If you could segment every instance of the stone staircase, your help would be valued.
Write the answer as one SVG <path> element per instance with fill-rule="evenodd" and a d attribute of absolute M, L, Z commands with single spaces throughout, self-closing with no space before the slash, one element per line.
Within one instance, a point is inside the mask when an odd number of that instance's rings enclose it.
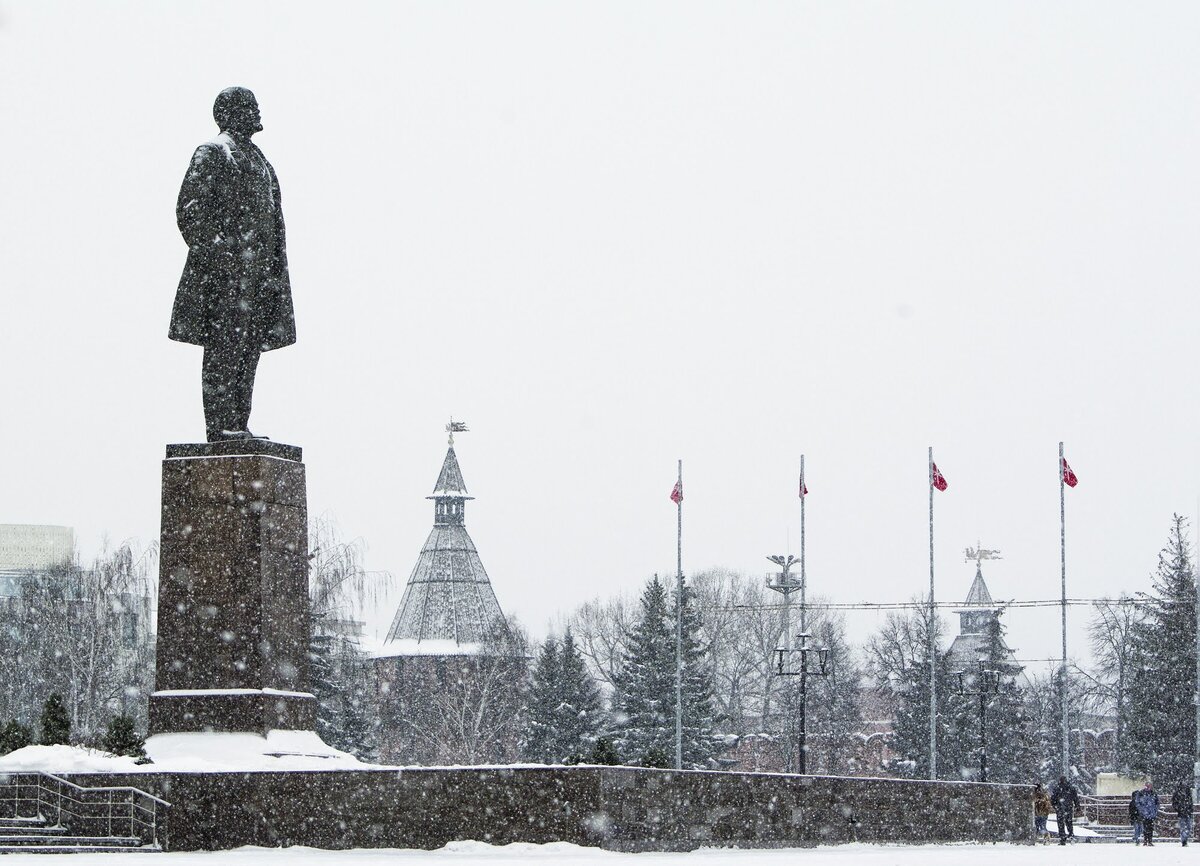
<path fill-rule="evenodd" d="M 67 828 L 59 826 L 49 826 L 43 818 L 9 818 L 0 820 L 0 854 L 13 853 L 74 853 L 106 851 L 128 853 L 158 851 L 158 848 L 144 847 L 138 837 L 104 836 L 70 836 Z"/>
<path fill-rule="evenodd" d="M 0 853 L 147 853 L 165 851 L 167 803 L 142 791 L 130 788 L 86 788 L 45 773 L 0 774 Z"/>

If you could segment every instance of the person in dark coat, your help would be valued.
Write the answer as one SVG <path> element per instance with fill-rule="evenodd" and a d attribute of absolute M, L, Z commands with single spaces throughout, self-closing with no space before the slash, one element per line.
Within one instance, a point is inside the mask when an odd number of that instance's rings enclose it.
<path fill-rule="evenodd" d="M 1143 788 L 1134 795 L 1137 809 L 1142 819 L 1144 846 L 1153 846 L 1153 837 L 1154 821 L 1157 816 L 1159 807 L 1158 796 L 1150 782 L 1146 782 Z"/>
<path fill-rule="evenodd" d="M 196 149 L 180 190 L 176 211 L 178 228 L 190 248 L 175 298 L 169 332 L 170 339 L 203 346 L 202 387 L 208 441 L 250 438 L 249 418 L 255 373 L 261 352 L 291 345 L 296 337 L 279 183 L 273 168 L 250 138 L 262 128 L 258 104 L 252 91 L 233 86 L 218 94 L 212 110 L 221 134 Z"/>
<path fill-rule="evenodd" d="M 1172 808 L 1178 816 L 1178 827 L 1182 847 L 1187 847 L 1193 827 L 1193 817 L 1194 805 L 1191 791 L 1186 783 L 1180 782 L 1176 787 L 1171 799 Z"/>
<path fill-rule="evenodd" d="M 1068 837 L 1074 841 L 1073 816 L 1074 812 L 1080 801 L 1077 789 L 1069 782 L 1065 776 L 1061 776 L 1051 791 L 1051 802 L 1055 809 L 1056 819 L 1060 845 L 1066 845 Z"/>
<path fill-rule="evenodd" d="M 1137 799 L 1138 791 L 1135 790 L 1131 795 L 1128 808 L 1129 819 L 1133 830 L 1132 839 L 1135 845 L 1140 845 L 1143 831 L 1143 826 L 1140 811 L 1138 810 Z"/>

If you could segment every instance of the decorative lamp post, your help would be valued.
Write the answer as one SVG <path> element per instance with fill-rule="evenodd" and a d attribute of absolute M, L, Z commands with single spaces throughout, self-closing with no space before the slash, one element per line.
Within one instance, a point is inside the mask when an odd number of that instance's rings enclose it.
<path fill-rule="evenodd" d="M 807 679 L 811 676 L 827 677 L 830 651 L 827 647 L 808 647 L 809 632 L 800 632 L 800 646 L 796 648 L 780 647 L 776 649 L 776 676 L 798 676 L 800 684 L 799 723 L 799 774 L 804 775 L 807 771 L 806 708 Z M 800 654 L 799 670 L 787 670 L 788 655 L 793 653 Z M 808 657 L 811 652 L 817 653 L 819 664 L 819 670 L 809 670 Z"/>
<path fill-rule="evenodd" d="M 805 590 L 805 582 L 802 576 L 798 582 L 790 570 L 798 561 L 795 556 L 789 555 L 769 555 L 767 559 L 781 568 L 781 572 L 767 573 L 766 578 L 766 587 L 781 594 L 784 600 L 781 643 L 785 644 L 789 643 L 791 596 L 793 592 L 800 591 L 801 631 L 806 631 Z M 789 750 L 785 755 L 785 771 L 791 771 L 792 757 Z"/>
<path fill-rule="evenodd" d="M 966 674 L 965 670 L 957 673 L 958 684 L 957 693 L 961 696 L 979 696 L 980 744 L 980 782 L 987 782 L 986 743 L 986 709 L 988 697 L 999 693 L 1000 679 L 999 671 L 985 669 L 984 662 L 978 662 L 979 670 L 975 680 L 975 691 L 967 691 Z"/>

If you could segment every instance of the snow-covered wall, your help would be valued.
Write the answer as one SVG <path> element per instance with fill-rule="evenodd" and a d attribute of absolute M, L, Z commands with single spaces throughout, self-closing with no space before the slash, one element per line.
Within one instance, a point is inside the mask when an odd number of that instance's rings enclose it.
<path fill-rule="evenodd" d="M 619 850 L 683 850 L 712 845 L 768 847 L 847 842 L 1032 841 L 1031 789 L 1017 786 L 715 772 L 680 772 L 619 767 L 484 767 L 298 772 L 89 774 L 70 777 L 82 785 L 134 785 L 171 802 L 169 843 L 172 850 L 228 849 L 244 845 L 278 846 L 438 848 L 452 841 L 470 839 L 494 843 L 562 841 Z"/>

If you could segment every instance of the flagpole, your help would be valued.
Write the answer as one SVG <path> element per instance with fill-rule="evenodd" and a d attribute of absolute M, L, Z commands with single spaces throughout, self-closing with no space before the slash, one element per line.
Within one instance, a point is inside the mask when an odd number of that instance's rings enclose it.
<path fill-rule="evenodd" d="M 677 503 L 677 595 L 676 628 L 676 660 L 675 683 L 676 698 L 675 717 L 675 768 L 681 771 L 683 762 L 682 753 L 682 615 L 684 599 L 683 595 L 682 548 L 682 462 L 681 458 L 678 462 L 678 477 L 677 484 L 681 494 Z"/>
<path fill-rule="evenodd" d="M 928 450 L 928 464 L 927 468 L 929 493 L 929 554 L 930 576 L 928 637 L 930 698 L 930 730 L 929 751 L 930 779 L 937 780 L 937 710 L 936 677 L 935 615 L 934 548 L 934 486 L 932 446 Z"/>
<path fill-rule="evenodd" d="M 1060 682 L 1060 696 L 1062 708 L 1061 733 L 1062 738 L 1061 751 L 1061 759 L 1062 775 L 1069 777 L 1069 737 L 1067 695 L 1067 650 L 1066 587 L 1065 530 L 1065 470 L 1063 442 L 1059 441 L 1058 454 L 1058 471 L 1060 483 L 1060 536 L 1061 568 L 1061 628 L 1062 652 Z"/>
<path fill-rule="evenodd" d="M 801 507 L 800 524 L 800 569 L 801 573 L 800 590 L 800 627 L 801 633 L 807 632 L 806 617 L 806 584 L 805 551 L 805 457 L 802 453 L 800 460 L 800 503 Z"/>
<path fill-rule="evenodd" d="M 1200 567 L 1193 559 L 1194 581 L 1194 587 L 1196 594 L 1193 614 L 1196 621 L 1196 637 L 1194 649 L 1196 656 L 1196 682 L 1194 700 L 1196 705 L 1195 736 L 1196 749 L 1194 755 L 1192 790 L 1193 789 L 1193 801 L 1200 799 Z M 1198 501 L 1197 530 L 1200 534 L 1200 501 Z M 1200 542 L 1195 549 L 1200 553 Z"/>

